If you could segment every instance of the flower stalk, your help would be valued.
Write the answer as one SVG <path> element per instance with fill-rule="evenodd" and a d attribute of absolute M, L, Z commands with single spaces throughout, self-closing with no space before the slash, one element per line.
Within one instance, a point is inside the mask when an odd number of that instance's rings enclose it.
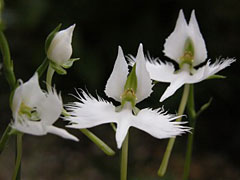
<path fill-rule="evenodd" d="M 14 172 L 12 179 L 13 180 L 21 180 L 21 174 L 20 169 L 21 165 L 22 151 L 22 138 L 23 134 L 22 133 L 18 133 L 17 136 L 17 152 L 16 161 L 15 165 Z"/>
<path fill-rule="evenodd" d="M 128 134 L 126 136 L 122 146 L 121 155 L 121 172 L 120 179 L 123 180 L 127 180 L 127 172 L 128 156 L 128 145 L 129 135 L 129 131 Z"/>
<path fill-rule="evenodd" d="M 197 116 L 197 114 L 195 110 L 194 93 L 194 87 L 192 83 L 190 86 L 190 90 L 189 95 L 187 107 L 188 115 L 190 126 L 192 129 L 191 133 L 188 134 L 187 150 L 186 153 L 184 168 L 183 180 L 188 180 L 190 171 L 191 160 L 192 154 L 193 145 L 194 137 L 194 132 Z"/>
<path fill-rule="evenodd" d="M 165 175 L 169 160 L 171 154 L 175 141 L 176 138 L 174 137 L 172 138 L 170 138 L 162 161 L 160 167 L 158 171 L 158 175 L 162 177 L 163 176 Z M 190 86 L 189 84 L 185 84 L 182 97 L 181 100 L 178 111 L 178 115 L 183 115 L 185 108 L 187 104 L 189 94 Z M 182 116 L 175 121 L 180 122 L 182 120 Z"/>

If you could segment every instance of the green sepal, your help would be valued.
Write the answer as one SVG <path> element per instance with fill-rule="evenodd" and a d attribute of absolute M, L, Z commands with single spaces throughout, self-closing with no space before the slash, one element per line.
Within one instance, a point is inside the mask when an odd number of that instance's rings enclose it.
<path fill-rule="evenodd" d="M 201 106 L 200 110 L 198 111 L 196 115 L 196 120 L 198 116 L 199 117 L 202 112 L 203 112 L 210 106 L 213 99 L 214 98 L 210 98 L 208 102 Z"/>
<path fill-rule="evenodd" d="M 72 58 L 70 59 L 62 65 L 62 67 L 67 69 L 71 67 L 75 61 L 79 60 L 81 58 Z"/>
<path fill-rule="evenodd" d="M 213 76 L 209 76 L 207 79 L 207 80 L 216 79 L 225 79 L 226 77 L 227 76 L 217 75 L 211 75 Z"/>
<path fill-rule="evenodd" d="M 47 52 L 52 40 L 57 32 L 60 30 L 62 24 L 60 23 L 47 37 L 45 41 L 45 52 L 47 55 Z"/>
<path fill-rule="evenodd" d="M 135 63 L 128 77 L 125 85 L 124 88 L 125 92 L 127 89 L 133 89 L 133 90 L 136 94 L 137 88 L 137 82 L 136 69 L 136 65 Z"/>
<path fill-rule="evenodd" d="M 60 75 L 66 75 L 67 73 L 67 72 L 64 68 L 50 60 L 49 60 L 51 67 Z"/>

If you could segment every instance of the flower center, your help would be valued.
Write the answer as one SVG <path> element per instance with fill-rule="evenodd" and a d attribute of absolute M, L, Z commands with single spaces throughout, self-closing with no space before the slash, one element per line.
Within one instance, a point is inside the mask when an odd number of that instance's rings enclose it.
<path fill-rule="evenodd" d="M 193 68 L 194 56 L 194 46 L 192 40 L 189 38 L 187 38 L 187 40 L 185 42 L 183 56 L 180 57 L 180 63 L 179 65 L 181 70 L 185 64 L 189 65 L 190 72 Z"/>
<path fill-rule="evenodd" d="M 135 64 L 132 69 L 128 77 L 124 87 L 124 91 L 122 95 L 121 96 L 121 107 L 123 108 L 126 102 L 130 102 L 133 109 L 135 107 L 137 98 L 136 95 L 137 87 L 137 83 L 136 68 L 136 64 Z"/>
<path fill-rule="evenodd" d="M 21 104 L 18 112 L 20 116 L 25 116 L 30 120 L 35 121 L 39 121 L 40 119 L 38 112 L 37 113 L 36 108 L 32 108 L 28 106 L 23 102 Z M 22 120 L 21 118 L 20 121 Z"/>

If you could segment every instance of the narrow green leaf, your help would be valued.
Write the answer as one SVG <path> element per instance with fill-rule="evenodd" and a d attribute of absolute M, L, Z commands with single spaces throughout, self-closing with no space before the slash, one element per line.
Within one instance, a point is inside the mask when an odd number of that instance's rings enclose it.
<path fill-rule="evenodd" d="M 197 111 L 196 117 L 200 117 L 198 116 L 203 112 L 210 106 L 213 99 L 214 98 L 210 98 L 208 102 L 203 105 L 202 106 L 198 112 Z"/>
<path fill-rule="evenodd" d="M 207 80 L 214 79 L 225 79 L 226 77 L 227 76 L 217 75 L 211 75 L 213 76 L 209 76 L 207 79 Z"/>

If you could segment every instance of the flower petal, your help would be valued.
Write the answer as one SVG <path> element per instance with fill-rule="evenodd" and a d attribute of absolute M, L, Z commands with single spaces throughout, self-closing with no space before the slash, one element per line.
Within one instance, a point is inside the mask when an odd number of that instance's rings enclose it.
<path fill-rule="evenodd" d="M 22 90 L 23 92 L 23 85 L 20 80 L 21 85 L 18 87 L 16 89 L 14 93 L 13 99 L 12 102 L 12 108 L 11 106 L 13 118 L 15 121 L 18 117 L 18 113 L 23 99 Z"/>
<path fill-rule="evenodd" d="M 131 125 L 131 121 L 133 117 L 132 111 L 129 109 L 124 109 L 120 111 L 121 112 L 116 113 L 117 125 L 116 133 L 116 137 L 117 147 L 120 149 L 125 138 Z"/>
<path fill-rule="evenodd" d="M 150 59 L 146 62 L 146 66 L 151 78 L 152 79 L 161 82 L 170 82 L 175 78 L 175 74 L 174 73 L 175 69 L 173 64 L 168 62 L 165 63 L 157 59 Z"/>
<path fill-rule="evenodd" d="M 115 107 L 110 103 L 104 100 L 99 97 L 97 99 L 83 91 L 82 91 L 78 98 L 80 102 L 73 102 L 73 103 L 66 106 L 67 111 L 69 111 L 70 116 L 64 117 L 64 119 L 70 121 L 71 125 L 67 125 L 67 127 L 79 129 L 86 128 L 88 128 L 107 123 L 116 122 L 116 116 Z"/>
<path fill-rule="evenodd" d="M 40 101 L 39 101 L 37 105 L 36 104 L 37 111 L 41 119 L 41 122 L 45 125 L 52 125 L 59 117 L 60 116 L 63 109 L 62 99 L 61 98 L 57 93 L 55 89 L 54 89 L 48 93 L 47 96 Z"/>
<path fill-rule="evenodd" d="M 160 139 L 173 137 L 189 131 L 189 128 L 184 126 L 180 126 L 185 122 L 176 122 L 172 120 L 174 120 L 178 118 L 178 117 L 174 115 L 170 115 L 160 109 L 155 110 L 147 109 L 142 109 L 134 118 L 131 122 L 131 125 L 134 127 L 144 131 L 148 133 L 154 137 Z"/>
<path fill-rule="evenodd" d="M 144 55 L 143 49 L 143 45 L 141 44 L 140 43 L 138 50 L 138 52 L 136 58 L 136 67 L 137 85 L 137 90 L 136 95 L 137 99 L 137 103 L 148 97 L 149 97 L 152 92 L 152 87 L 153 87 L 149 72 L 147 70 L 146 65 L 146 61 Z"/>
<path fill-rule="evenodd" d="M 74 136 L 69 133 L 64 129 L 53 126 L 47 126 L 46 128 L 48 133 L 51 133 L 59 136 L 63 138 L 68 139 L 75 141 L 79 142 L 78 141 L 80 140 L 78 138 Z"/>
<path fill-rule="evenodd" d="M 36 106 L 37 103 L 41 101 L 41 100 L 45 98 L 45 94 L 42 91 L 39 85 L 38 76 L 38 75 L 36 72 L 31 79 L 18 87 L 17 89 L 22 87 L 22 100 L 25 104 L 26 105 L 32 108 Z"/>
<path fill-rule="evenodd" d="M 14 121 L 11 125 L 12 128 L 24 133 L 40 136 L 41 135 L 46 135 L 47 133 L 46 129 L 43 127 L 41 122 L 39 121 L 29 121 L 26 117 L 22 116 L 21 117 L 21 121 L 17 120 L 18 119 L 14 120 Z"/>
<path fill-rule="evenodd" d="M 106 85 L 105 92 L 108 97 L 111 97 L 117 101 L 121 102 L 120 96 L 121 96 L 124 91 L 124 86 L 126 82 L 128 73 L 128 65 L 124 57 L 123 51 L 122 50 L 120 46 L 118 48 L 118 54 L 112 73 L 109 78 Z"/>
<path fill-rule="evenodd" d="M 217 73 L 223 69 L 231 65 L 231 63 L 235 62 L 237 60 L 233 58 L 227 58 L 229 59 L 224 59 L 218 60 L 212 64 L 210 64 L 210 59 L 207 63 L 207 64 L 200 68 L 196 70 L 196 72 L 186 80 L 188 84 L 189 83 L 196 83 L 208 78 L 208 77 Z"/>
<path fill-rule="evenodd" d="M 180 60 L 181 59 L 179 58 L 183 56 L 184 46 L 186 41 L 188 37 L 188 26 L 187 24 L 182 10 L 180 10 L 179 15 L 177 20 L 176 25 L 174 30 L 166 40 L 164 45 L 164 49 L 163 51 L 165 55 L 166 56 L 173 60 L 175 60 L 178 64 Z"/>
<path fill-rule="evenodd" d="M 191 14 L 191 16 L 188 28 L 189 28 L 189 32 L 191 40 L 193 41 L 194 49 L 194 57 L 193 66 L 196 66 L 200 64 L 206 60 L 207 58 L 207 52 L 204 39 L 203 38 L 198 25 L 195 15 L 195 11 L 193 10 Z"/>
<path fill-rule="evenodd" d="M 215 74 L 221 70 L 229 66 L 230 66 L 230 64 L 236 61 L 234 58 L 229 58 L 231 59 L 225 59 L 217 60 L 215 63 L 211 64 L 210 65 L 210 61 L 207 62 L 207 64 L 200 68 L 196 70 L 195 71 L 193 75 L 190 75 L 190 73 L 186 71 L 181 71 L 177 73 L 174 74 L 175 78 L 169 83 L 171 83 L 165 91 L 160 100 L 160 102 L 164 101 L 167 98 L 174 94 L 176 90 L 182 86 L 184 84 L 191 84 L 200 82 L 206 79 L 210 76 Z"/>

